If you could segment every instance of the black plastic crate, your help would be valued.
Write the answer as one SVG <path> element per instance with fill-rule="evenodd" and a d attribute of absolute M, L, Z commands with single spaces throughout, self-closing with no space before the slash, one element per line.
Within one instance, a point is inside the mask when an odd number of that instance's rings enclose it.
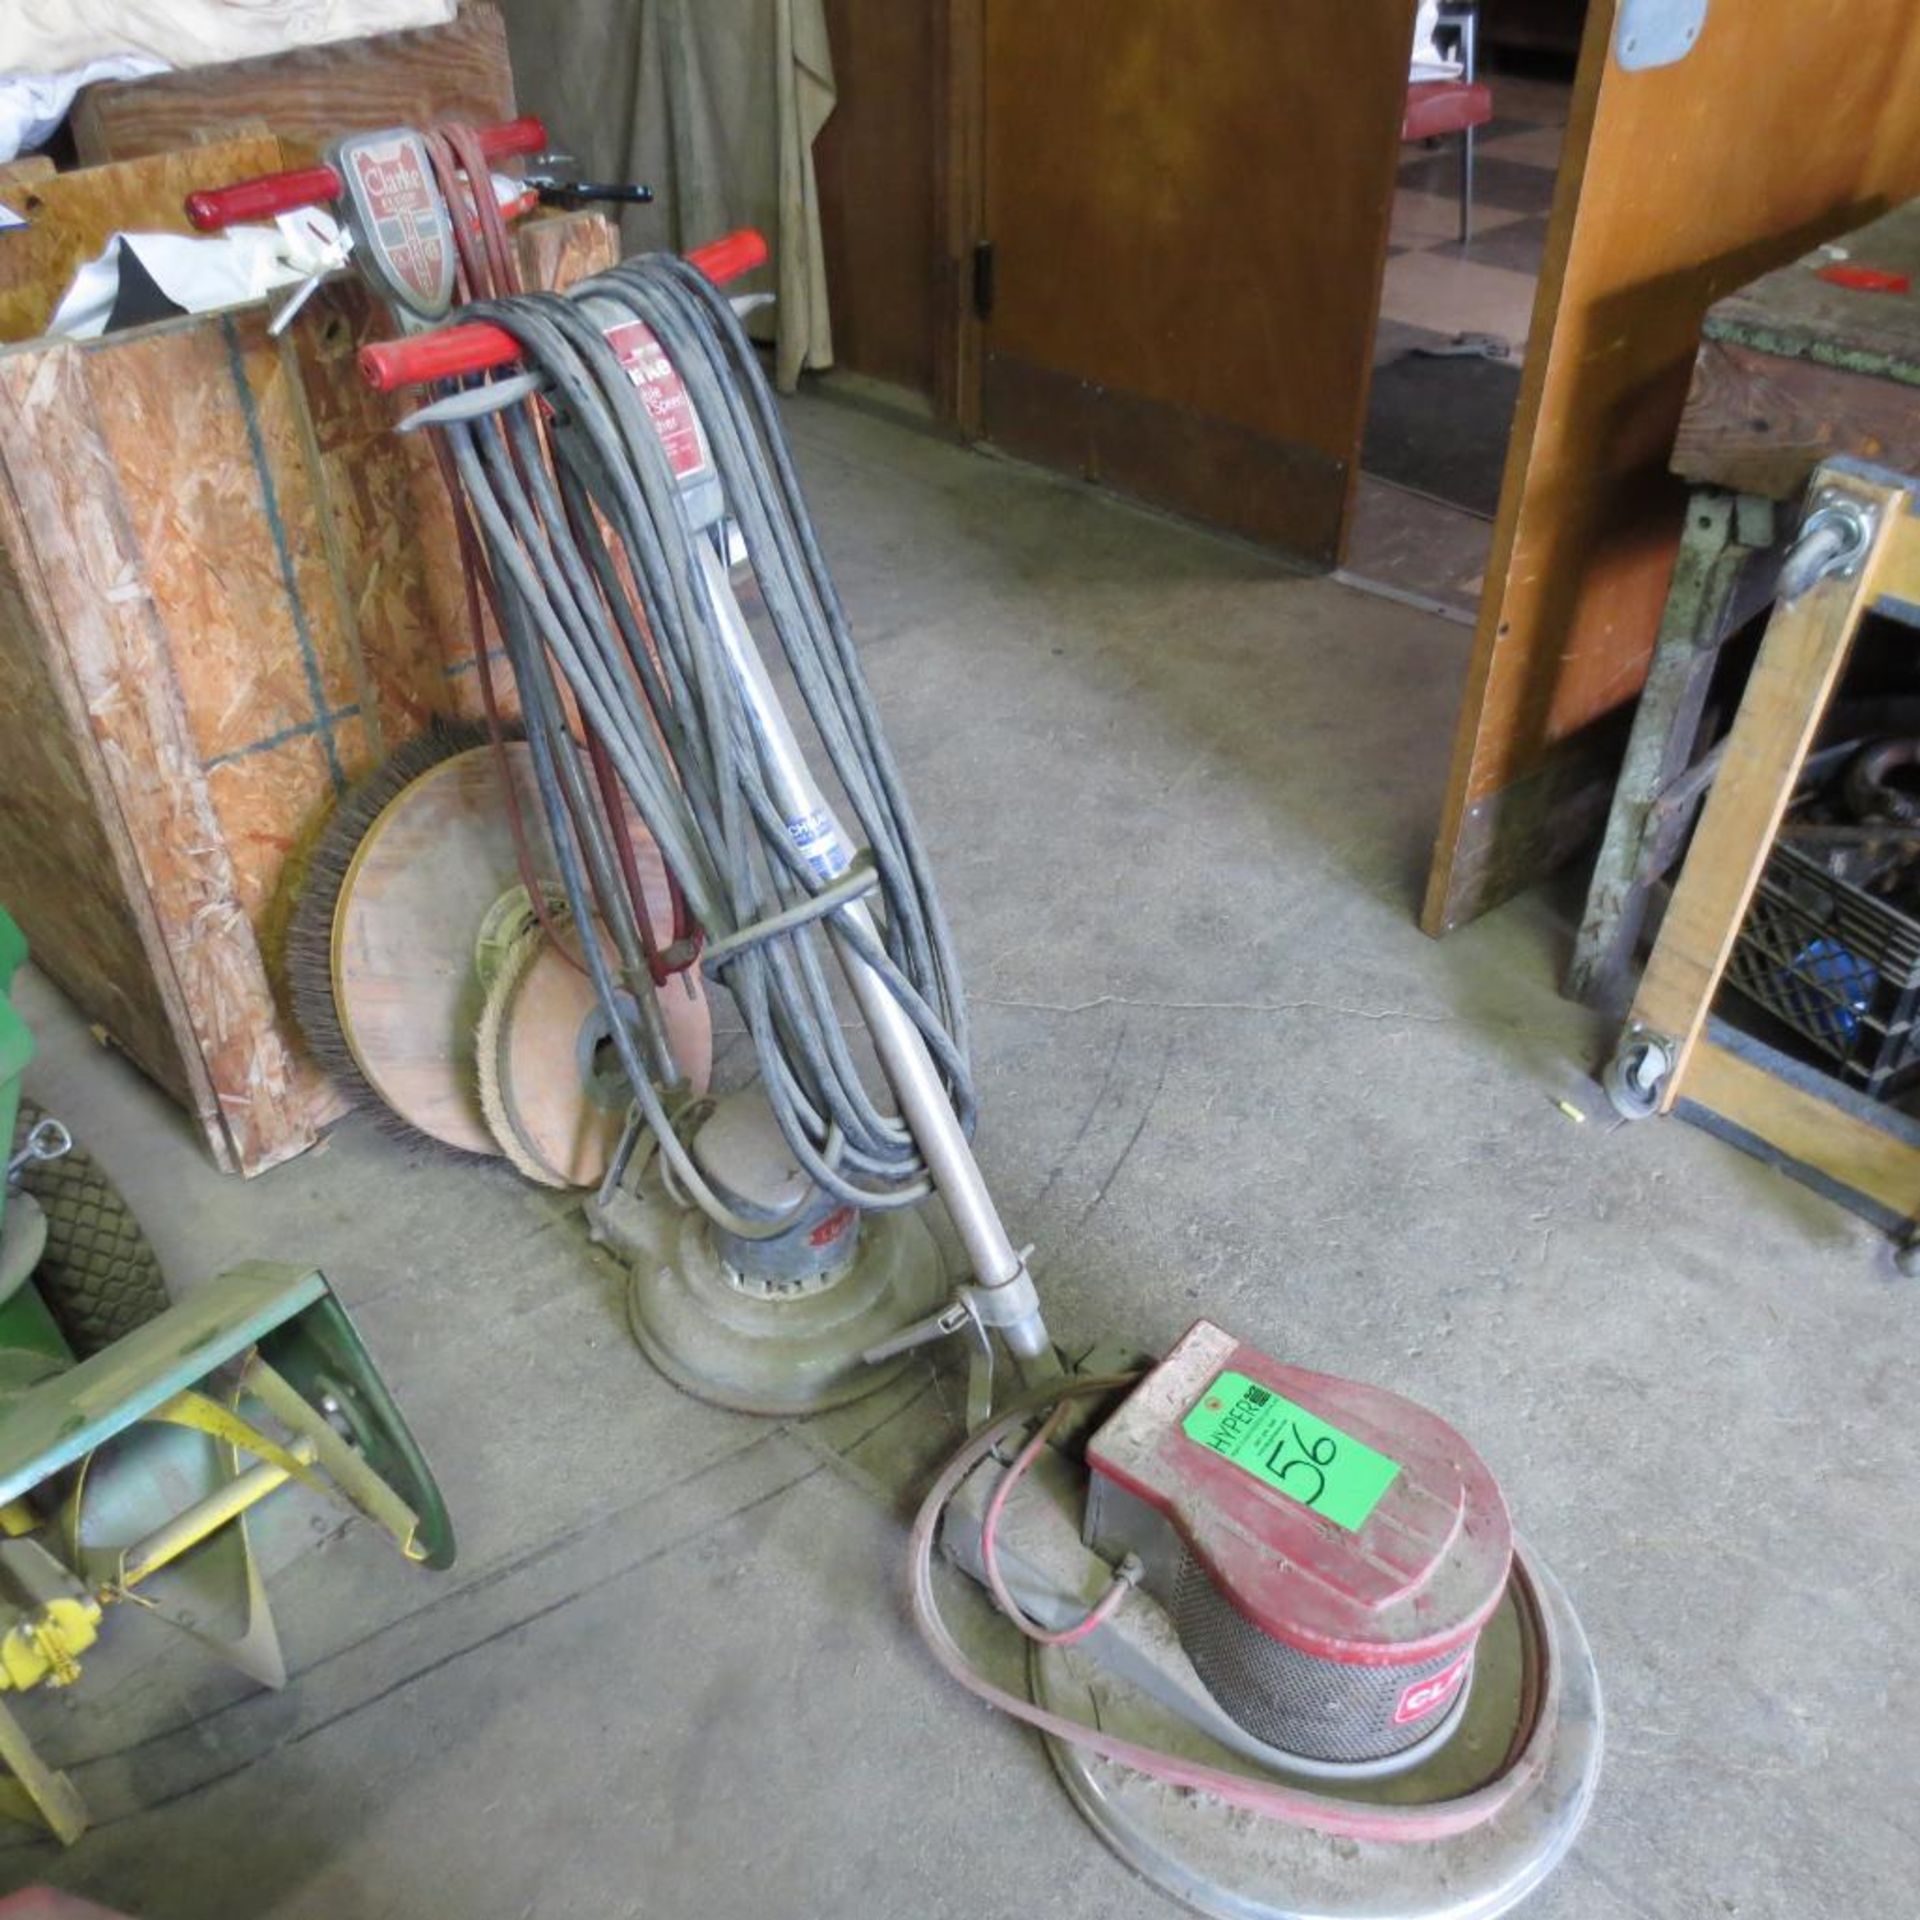
<path fill-rule="evenodd" d="M 1770 854 L 1727 968 L 1726 981 L 1837 1064 L 1841 1077 L 1876 1098 L 1889 1098 L 1920 1075 L 1920 922 L 1851 883 L 1832 877 L 1814 860 L 1787 844 L 1777 844 Z"/>

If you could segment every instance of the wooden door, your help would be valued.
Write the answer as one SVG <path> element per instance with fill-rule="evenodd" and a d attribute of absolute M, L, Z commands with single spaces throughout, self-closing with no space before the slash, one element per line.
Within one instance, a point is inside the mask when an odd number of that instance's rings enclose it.
<path fill-rule="evenodd" d="M 950 79 L 956 145 L 948 198 L 951 286 L 961 318 L 954 406 L 965 428 L 1012 451 L 1332 565 L 1339 558 L 1357 461 L 1406 88 L 1413 0 L 954 0 Z"/>
<path fill-rule="evenodd" d="M 1920 9 L 1913 0 L 1711 0 L 1693 50 L 1671 66 L 1631 71 L 1614 48 L 1627 0 L 1592 0 L 1521 395 L 1423 925 L 1439 935 L 1555 868 L 1581 848 L 1604 820 L 1627 716 L 1644 678 L 1674 561 L 1686 494 L 1667 467 L 1706 308 L 1733 289 L 1920 192 Z"/>

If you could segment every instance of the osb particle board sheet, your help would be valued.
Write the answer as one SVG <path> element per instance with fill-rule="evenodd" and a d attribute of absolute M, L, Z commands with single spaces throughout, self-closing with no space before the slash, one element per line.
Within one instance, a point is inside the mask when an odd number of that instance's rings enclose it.
<path fill-rule="evenodd" d="M 319 480 L 338 544 L 339 584 L 362 661 L 381 751 L 398 746 L 449 705 L 444 676 L 462 630 L 453 617 L 458 586 L 451 518 L 428 442 L 394 432 L 396 422 L 412 404 L 377 395 L 359 377 L 354 357 L 362 344 L 391 336 L 391 322 L 363 288 L 344 280 L 324 290 L 288 332 L 285 349 L 304 392 Z"/>
<path fill-rule="evenodd" d="M 138 541 L 121 504 L 116 466 L 101 431 L 84 350 L 62 345 L 0 354 L 0 452 L 46 594 L 159 935 L 172 987 L 193 1025 L 225 1137 L 212 1140 L 222 1163 L 256 1169 L 309 1140 L 312 1091 L 280 1037 L 258 943 L 240 901 L 233 868 L 206 785 Z"/>
<path fill-rule="evenodd" d="M 73 129 L 79 157 L 89 163 L 170 152 L 243 118 L 264 120 L 285 142 L 296 165 L 344 133 L 456 118 L 483 125 L 514 117 L 514 92 L 503 18 L 493 4 L 470 4 L 449 24 L 290 50 L 286 53 L 89 87 L 75 103 Z"/>
<path fill-rule="evenodd" d="M 35 959 L 175 1099 L 196 1108 L 210 1091 L 189 1074 L 174 1038 L 170 1012 L 148 959 L 145 931 L 129 887 L 128 855 L 110 827 L 115 806 L 102 781 L 68 672 L 47 652 L 50 638 L 21 570 L 32 563 L 20 546 L 20 526 L 11 494 L 0 487 L 0 767 L 0 900 L 24 930 Z"/>
<path fill-rule="evenodd" d="M 172 638 L 171 656 L 193 743 L 208 767 L 298 731 L 328 734 L 331 715 L 356 703 L 356 675 L 334 609 L 310 488 L 288 418 L 288 387 L 256 311 L 114 335 L 82 350 L 86 377 L 163 628 Z"/>
<path fill-rule="evenodd" d="M 291 903 L 285 880 L 290 855 L 336 794 L 366 768 L 357 660 L 342 629 L 295 415 L 295 385 L 255 310 L 112 336 L 82 351 L 104 445 L 112 460 L 195 755 L 231 869 L 230 884 L 274 980 Z M 290 1069 L 299 1087 L 320 1085 L 301 1059 Z"/>
<path fill-rule="evenodd" d="M 232 864 L 236 899 L 253 929 L 276 1001 L 286 1007 L 286 934 L 315 840 L 330 814 L 337 794 L 326 755 L 317 736 L 309 732 L 205 769 L 206 789 L 226 840 Z M 338 721 L 333 734 L 340 758 L 358 774 L 379 758 L 369 751 L 364 721 L 354 716 Z M 295 1051 L 302 1073 L 310 1071 L 303 1051 Z M 282 1024 L 289 1037 L 298 1029 Z"/>
<path fill-rule="evenodd" d="M 0 341 L 18 342 L 41 335 L 79 266 L 97 256 L 115 230 L 189 233 L 182 205 L 188 192 L 275 170 L 283 164 L 278 141 L 258 136 L 198 146 L 121 164 L 87 168 L 23 183 L 4 196 L 8 206 L 28 219 L 27 227 L 0 232 Z"/>

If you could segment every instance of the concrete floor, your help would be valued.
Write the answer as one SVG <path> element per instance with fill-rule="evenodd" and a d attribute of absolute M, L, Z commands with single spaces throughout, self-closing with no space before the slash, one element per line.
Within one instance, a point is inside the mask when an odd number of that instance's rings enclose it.
<path fill-rule="evenodd" d="M 1851 1218 L 1680 1123 L 1612 1126 L 1582 1074 L 1602 1034 L 1554 990 L 1568 942 L 1565 897 L 1532 896 L 1435 946 L 1412 925 L 1451 735 L 1467 631 L 844 407 L 801 401 L 791 415 L 814 505 L 931 840 L 970 973 L 987 1168 L 1065 1336 L 1169 1343 L 1202 1310 L 1284 1355 L 1401 1389 L 1455 1420 L 1494 1464 L 1527 1537 L 1574 1591 L 1605 1675 L 1611 1738 L 1598 1807 L 1574 1857 L 1528 1910 L 1538 1920 L 1900 1912 L 1914 1897 L 1919 1678 L 1915 1299 Z M 215 1175 L 169 1108 L 37 984 L 23 996 L 44 1048 L 29 1080 L 117 1172 L 181 1282 L 263 1252 L 321 1264 L 354 1310 L 444 1480 L 464 1550 L 447 1576 L 410 1572 L 362 1528 L 316 1523 L 273 1583 L 294 1684 L 253 1695 L 149 1622 L 116 1617 L 114 1652 L 71 1697 L 30 1700 L 32 1722 L 92 1798 L 101 1825 L 73 1854 L 6 1835 L 0 1887 L 42 1876 L 153 1920 L 527 1920 L 527 1916 L 1153 1916 L 1174 1910 L 1106 1853 L 1070 1810 L 1033 1738 L 962 1697 L 921 1655 L 903 1612 L 901 1509 L 948 1429 L 953 1387 L 923 1373 L 879 1401 L 810 1426 L 757 1424 L 680 1398 L 641 1362 L 571 1209 L 500 1170 L 435 1163 L 353 1120 L 321 1150 L 246 1186 Z"/>

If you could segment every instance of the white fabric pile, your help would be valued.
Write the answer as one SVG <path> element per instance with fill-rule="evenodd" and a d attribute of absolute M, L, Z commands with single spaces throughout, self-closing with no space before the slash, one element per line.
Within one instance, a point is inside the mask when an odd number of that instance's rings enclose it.
<path fill-rule="evenodd" d="M 456 13 L 456 0 L 8 0 L 0 10 L 0 73 L 45 75 L 65 72 L 116 54 L 139 53 L 164 66 L 181 68 L 271 54 L 297 46 L 449 22 Z"/>
<path fill-rule="evenodd" d="M 1413 40 L 1410 80 L 1415 83 L 1456 77 L 1462 73 L 1462 62 L 1442 56 L 1437 46 L 1435 36 L 1439 22 L 1440 0 L 1421 0 L 1416 16 Z"/>
<path fill-rule="evenodd" d="M 98 81 L 277 53 L 291 47 L 444 23 L 454 18 L 458 0 L 5 0 L 0 6 L 0 162 L 40 145 L 56 130 L 80 88 Z"/>

